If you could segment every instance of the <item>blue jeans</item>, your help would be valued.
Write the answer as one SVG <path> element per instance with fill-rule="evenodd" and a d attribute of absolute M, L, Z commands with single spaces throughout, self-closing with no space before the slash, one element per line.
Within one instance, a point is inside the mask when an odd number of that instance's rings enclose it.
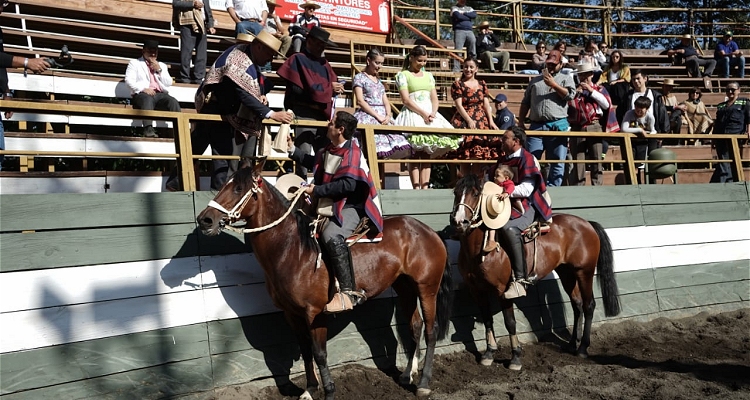
<path fill-rule="evenodd" d="M 723 78 L 729 78 L 730 74 L 730 69 L 735 66 L 738 66 L 739 70 L 738 77 L 740 78 L 744 78 L 745 62 L 745 56 L 735 57 L 725 57 L 727 56 L 717 59 L 718 68 L 723 71 Z"/>
<path fill-rule="evenodd" d="M 466 30 L 454 30 L 454 37 L 455 49 L 459 51 L 464 49 L 464 47 L 467 47 L 467 57 L 472 57 L 476 58 L 476 37 L 472 31 Z M 453 71 L 457 72 L 461 70 L 461 66 L 459 61 L 454 59 Z"/>
<path fill-rule="evenodd" d="M 235 36 L 239 33 L 251 33 L 256 36 L 263 30 L 263 26 L 260 23 L 252 21 L 242 21 L 237 23 L 235 29 Z"/>
<path fill-rule="evenodd" d="M 568 152 L 568 136 L 544 137 L 535 137 L 527 136 L 526 143 L 526 149 L 534 155 L 537 159 L 541 159 L 542 153 L 546 153 L 547 160 L 565 160 Z M 570 127 L 566 118 L 560 120 L 546 123 L 532 122 L 530 125 L 530 130 L 543 131 L 558 131 L 567 132 Z M 565 168 L 563 163 L 551 163 L 547 179 L 547 186 L 561 186 L 563 181 L 564 172 Z"/>

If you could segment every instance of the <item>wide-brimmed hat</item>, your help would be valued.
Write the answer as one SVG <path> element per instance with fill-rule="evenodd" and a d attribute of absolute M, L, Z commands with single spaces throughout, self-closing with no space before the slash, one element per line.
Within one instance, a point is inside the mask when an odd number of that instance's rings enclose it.
<path fill-rule="evenodd" d="M 279 8 L 281 8 L 281 4 L 280 6 L 275 0 L 266 0 L 267 5 L 269 6 L 273 6 Z"/>
<path fill-rule="evenodd" d="M 271 49 L 284 58 L 286 56 L 278 52 L 282 44 L 280 40 L 267 31 L 263 30 L 258 33 L 257 37 L 248 33 L 238 33 L 234 39 L 228 39 L 226 40 L 232 43 L 243 44 L 251 43 L 257 40 L 258 41 Z"/>
<path fill-rule="evenodd" d="M 491 26 L 489 25 L 491 24 L 487 21 L 482 21 L 478 26 L 479 29 L 487 27 Z"/>
<path fill-rule="evenodd" d="M 680 86 L 674 82 L 674 79 L 670 78 L 666 78 L 662 81 L 663 85 L 674 86 Z"/>
<path fill-rule="evenodd" d="M 688 34 L 683 34 L 681 37 L 681 39 L 692 39 L 692 35 Z"/>
<path fill-rule="evenodd" d="M 328 46 L 333 47 L 339 47 L 335 43 L 330 40 L 330 33 L 322 28 L 318 26 L 313 26 L 309 32 L 307 36 L 308 38 L 312 37 L 317 39 L 323 42 Z"/>
<path fill-rule="evenodd" d="M 296 174 L 292 173 L 287 174 L 283 175 L 276 180 L 275 187 L 278 190 L 289 200 L 292 200 L 295 196 L 297 191 L 303 186 L 307 184 L 306 180 L 302 178 Z"/>
<path fill-rule="evenodd" d="M 582 62 L 578 64 L 576 68 L 576 72 L 579 73 L 594 72 L 599 70 L 599 68 L 591 62 Z"/>
<path fill-rule="evenodd" d="M 511 207 L 509 197 L 502 200 L 498 199 L 497 195 L 503 193 L 503 189 L 498 185 L 493 182 L 486 182 L 483 187 L 480 202 L 481 217 L 484 224 L 490 229 L 499 229 L 507 223 L 510 217 L 511 211 Z"/>
<path fill-rule="evenodd" d="M 152 49 L 157 49 L 158 51 L 159 46 L 159 42 L 156 40 L 150 39 L 146 39 L 148 40 L 144 40 L 142 47 L 142 48 L 147 49 L 145 48 Z"/>
<path fill-rule="evenodd" d="M 309 1 L 309 0 L 302 3 L 299 6 L 299 8 L 304 10 L 305 9 L 311 7 L 317 10 L 318 9 L 322 7 L 318 4 L 312 1 Z"/>

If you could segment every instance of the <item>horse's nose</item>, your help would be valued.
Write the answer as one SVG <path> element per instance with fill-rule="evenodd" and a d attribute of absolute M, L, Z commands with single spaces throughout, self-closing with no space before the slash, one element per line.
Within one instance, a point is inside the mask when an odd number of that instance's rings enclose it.
<path fill-rule="evenodd" d="M 197 222 L 200 227 L 204 229 L 205 229 L 209 228 L 213 226 L 213 219 L 205 213 L 201 213 L 197 218 Z"/>

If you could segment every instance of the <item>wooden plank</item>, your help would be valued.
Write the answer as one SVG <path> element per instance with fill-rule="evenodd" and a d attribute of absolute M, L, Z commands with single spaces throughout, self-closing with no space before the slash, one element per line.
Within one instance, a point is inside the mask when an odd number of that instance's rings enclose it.
<path fill-rule="evenodd" d="M 204 357 L 208 357 L 208 338 L 205 324 L 184 326 L 61 345 L 19 352 L 0 354 L 0 363 L 3 379 L 0 391 L 3 395 L 44 386 L 51 386 L 156 366 Z"/>
<path fill-rule="evenodd" d="M 660 290 L 692 286 L 698 286 L 723 283 L 728 282 L 745 282 L 747 290 L 750 291 L 750 260 L 732 260 L 734 261 L 715 262 L 692 265 L 685 265 L 656 269 L 654 272 L 657 289 Z"/>
<path fill-rule="evenodd" d="M 700 285 L 658 290 L 658 297 L 660 309 L 665 311 L 678 309 L 729 303 L 735 303 L 750 300 L 750 285 L 748 280 L 714 283 Z"/>
<path fill-rule="evenodd" d="M 120 228 L 82 229 L 71 231 L 47 231 L 27 233 L 6 233 L 0 234 L 3 250 L 0 256 L 0 272 L 18 271 L 23 270 L 112 263 L 179 257 L 195 256 L 197 243 L 194 236 L 189 236 L 194 230 L 194 223 L 181 224 L 125 227 Z"/>
<path fill-rule="evenodd" d="M 640 205 L 641 203 L 639 190 L 637 186 L 627 185 L 619 186 L 598 186 L 552 187 L 548 189 L 553 205 L 555 211 L 562 209 L 569 210 L 580 208 L 608 208 L 612 207 Z"/>
<path fill-rule="evenodd" d="M 553 209 L 555 213 L 565 213 L 575 215 L 590 221 L 594 221 L 600 223 L 604 228 L 625 227 L 644 226 L 644 219 L 641 207 L 637 205 L 625 205 L 613 207 L 608 207 L 574 208 L 568 209 L 556 206 L 553 199 Z"/>
<path fill-rule="evenodd" d="M 725 221 L 748 220 L 748 215 L 750 215 L 750 204 L 748 200 L 730 201 L 725 201 L 725 199 L 716 199 L 712 202 L 691 203 L 687 204 L 683 203 L 648 205 L 644 203 L 643 208 L 644 217 L 646 225 L 659 225 L 706 222 Z M 671 186 L 669 185 L 658 185 L 661 186 Z"/>
<path fill-rule="evenodd" d="M 747 204 L 749 200 L 746 187 L 746 183 L 709 184 L 671 185 L 640 185 L 640 196 L 644 205 L 661 205 L 693 203 L 711 203 L 712 205 L 718 202 L 726 202 L 730 203 L 739 202 L 743 202 Z M 706 205 L 706 211 L 710 211 L 712 206 Z"/>
<path fill-rule="evenodd" d="M 163 224 L 190 223 L 194 221 L 193 212 L 193 195 L 189 192 L 177 192 L 173 193 L 144 193 L 90 194 L 55 194 L 53 202 L 49 195 L 0 195 L 0 208 L 1 232 L 17 232 L 23 230 L 70 229 L 83 228 Z"/>
<path fill-rule="evenodd" d="M 447 215 L 451 212 L 453 205 L 453 195 L 451 190 L 443 189 L 430 190 L 428 194 L 418 190 L 389 190 L 381 190 L 379 194 L 385 215 L 401 215 L 430 214 L 434 213 Z M 428 202 L 425 196 L 430 196 Z"/>

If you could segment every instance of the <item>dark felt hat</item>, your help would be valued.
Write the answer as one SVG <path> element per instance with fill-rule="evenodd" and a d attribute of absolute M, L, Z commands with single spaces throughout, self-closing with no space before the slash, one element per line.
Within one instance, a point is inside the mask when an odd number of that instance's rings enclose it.
<path fill-rule="evenodd" d="M 159 45 L 159 43 L 157 40 L 149 39 L 148 40 L 144 40 L 142 47 L 142 48 L 157 49 L 158 49 Z"/>
<path fill-rule="evenodd" d="M 318 26 L 314 26 L 309 32 L 307 36 L 308 38 L 311 37 L 315 38 L 323 42 L 328 46 L 333 47 L 339 47 L 335 43 L 330 40 L 330 33 L 322 28 Z"/>

